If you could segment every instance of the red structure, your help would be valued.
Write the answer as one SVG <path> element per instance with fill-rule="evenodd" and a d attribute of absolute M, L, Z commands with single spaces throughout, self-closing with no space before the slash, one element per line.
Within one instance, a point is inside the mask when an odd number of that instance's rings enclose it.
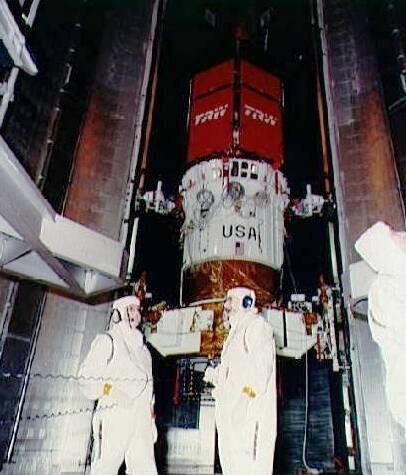
<path fill-rule="evenodd" d="M 239 61 L 228 61 L 196 75 L 192 82 L 192 100 L 189 124 L 189 134 L 188 163 L 193 163 L 212 156 L 224 156 L 232 149 L 234 153 L 239 150 L 244 153 L 271 163 L 274 168 L 280 168 L 283 159 L 282 120 L 282 98 L 283 94 L 281 80 L 273 75 L 243 60 Z"/>

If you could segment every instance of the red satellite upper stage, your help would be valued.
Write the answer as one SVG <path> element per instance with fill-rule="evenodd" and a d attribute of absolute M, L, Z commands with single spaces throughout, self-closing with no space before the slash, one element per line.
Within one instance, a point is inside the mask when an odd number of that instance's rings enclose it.
<path fill-rule="evenodd" d="M 271 163 L 276 168 L 280 167 L 283 161 L 282 118 L 282 85 L 279 78 L 245 61 L 241 61 L 239 67 L 235 67 L 235 62 L 230 60 L 196 75 L 192 82 L 192 98 L 189 129 L 188 163 L 195 162 L 214 154 L 227 153 L 232 145 L 236 145 L 243 151 L 254 155 Z"/>

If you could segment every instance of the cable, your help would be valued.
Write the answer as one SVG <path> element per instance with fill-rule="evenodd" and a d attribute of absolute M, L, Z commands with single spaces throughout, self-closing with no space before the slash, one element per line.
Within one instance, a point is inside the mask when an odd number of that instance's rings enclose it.
<path fill-rule="evenodd" d="M 111 409 L 119 405 L 118 403 L 114 403 L 106 406 L 101 405 L 97 405 L 95 409 L 94 407 L 88 408 L 90 407 L 75 409 L 68 409 L 61 411 L 54 412 L 41 414 L 37 414 L 20 417 L 18 421 L 43 420 L 47 420 L 56 418 L 64 416 L 81 414 L 90 413 L 100 412 L 104 410 Z M 143 393 L 146 389 L 149 382 L 154 380 L 150 378 L 147 380 L 142 380 L 146 382 L 145 383 L 139 392 L 134 397 L 130 398 L 134 400 L 139 398 Z M 16 419 L 16 416 L 7 418 L 3 419 L 0 419 L 0 426 L 12 423 L 14 423 Z M 98 378 L 75 378 L 73 379 L 100 379 Z M 69 378 L 64 377 L 65 380 Z"/>
<path fill-rule="evenodd" d="M 99 412 L 116 407 L 118 403 L 116 403 L 106 406 L 98 406 L 94 409 L 93 407 L 89 408 L 71 409 L 66 410 L 42 414 L 36 414 L 29 416 L 24 416 L 20 418 L 20 421 L 41 420 L 47 420 L 56 418 L 64 416 L 81 414 Z M 11 423 L 16 422 L 14 417 L 4 419 L 0 419 L 0 426 Z"/>
<path fill-rule="evenodd" d="M 73 380 L 81 380 L 98 381 L 102 381 L 107 380 L 115 382 L 119 381 L 122 382 L 129 382 L 142 381 L 147 383 L 153 380 L 153 378 L 131 378 L 127 377 L 125 378 L 102 376 L 98 377 L 94 376 L 81 376 L 73 375 L 55 374 L 49 373 L 45 374 L 39 373 L 33 373 L 29 374 L 30 379 L 31 378 L 54 379 Z M 26 373 L 16 373 L 8 371 L 0 371 L 0 378 L 9 379 L 11 378 L 22 379 L 26 377 Z"/>
<path fill-rule="evenodd" d="M 147 383 L 152 381 L 159 382 L 164 382 L 171 381 L 171 378 L 163 378 L 165 377 L 157 378 L 158 377 L 150 378 L 112 378 L 104 376 L 102 377 L 95 377 L 91 376 L 87 377 L 83 376 L 68 375 L 58 374 L 52 374 L 32 373 L 28 376 L 31 378 L 54 379 L 59 379 L 69 381 L 71 380 L 76 381 L 84 380 L 95 381 L 105 381 L 107 380 L 113 382 L 137 382 L 141 381 Z M 16 379 L 22 379 L 27 375 L 23 373 L 15 373 L 8 371 L 0 371 L 0 378 L 7 379 L 15 378 Z"/>

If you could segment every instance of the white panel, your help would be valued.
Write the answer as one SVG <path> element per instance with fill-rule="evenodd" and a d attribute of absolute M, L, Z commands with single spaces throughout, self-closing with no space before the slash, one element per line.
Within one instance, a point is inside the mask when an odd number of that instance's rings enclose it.
<path fill-rule="evenodd" d="M 156 333 L 146 334 L 146 338 L 149 343 L 156 348 L 156 350 L 164 356 L 194 354 L 199 353 L 201 344 L 201 332 L 195 332 L 182 335 L 173 334 L 167 335 Z"/>
<path fill-rule="evenodd" d="M 201 307 L 189 307 L 165 311 L 162 316 L 157 325 L 157 333 L 151 333 L 148 326 L 145 327 L 145 335 L 148 341 L 164 356 L 180 354 L 190 354 L 199 352 L 201 343 L 201 331 L 211 330 L 213 323 L 213 311 L 207 310 L 202 310 Z"/>
<path fill-rule="evenodd" d="M 406 441 L 404 432 L 391 416 L 387 402 L 383 385 L 385 376 L 383 361 L 378 346 L 372 339 L 368 323 L 360 320 L 354 320 L 351 325 L 353 373 L 354 377 L 354 387 L 356 399 L 358 422 L 360 433 L 361 451 L 369 455 L 370 473 L 374 475 L 406 473 Z"/>
<path fill-rule="evenodd" d="M 10 262 L 16 259 L 24 254 L 30 250 L 25 242 L 0 233 L 0 265 L 4 266 L 5 264 Z"/>
<path fill-rule="evenodd" d="M 123 244 L 57 214 L 55 220 L 45 219 L 42 222 L 40 238 L 41 242 L 47 247 L 52 254 L 70 262 L 103 272 L 115 276 L 119 275 L 123 251 Z"/>
<path fill-rule="evenodd" d="M 364 260 L 362 260 L 355 263 L 349 265 L 349 270 L 350 274 L 351 290 L 351 298 L 356 299 L 367 297 L 369 289 L 373 282 L 376 278 L 377 274 Z"/>
<path fill-rule="evenodd" d="M 294 312 L 286 311 L 286 327 L 288 346 L 292 356 L 299 358 L 304 355 L 307 351 L 315 345 L 317 340 L 316 326 L 313 326 L 311 335 L 307 335 L 304 320 L 303 313 L 299 312 Z"/>
<path fill-rule="evenodd" d="M 267 309 L 264 316 L 266 320 L 271 326 L 273 330 L 275 341 L 277 351 L 285 347 L 284 338 L 284 326 L 283 311 L 278 309 Z"/>
<path fill-rule="evenodd" d="M 317 336 L 316 325 L 313 326 L 311 335 L 307 335 L 306 328 L 303 317 L 303 313 L 299 312 L 285 311 L 285 320 L 283 314 L 283 310 L 275 309 L 267 309 L 264 313 L 265 320 L 271 325 L 273 329 L 277 353 L 278 355 L 293 358 L 300 358 L 311 348 L 316 344 Z M 286 345 L 285 342 L 285 331 L 286 333 Z"/>
<path fill-rule="evenodd" d="M 32 279 L 63 287 L 68 289 L 68 284 L 57 275 L 54 271 L 39 255 L 34 252 L 30 252 L 6 265 L 2 268 L 5 271 L 25 277 L 28 276 Z"/>
<path fill-rule="evenodd" d="M 188 170 L 182 180 L 185 215 L 184 234 L 185 238 L 183 262 L 185 267 L 200 262 L 212 260 L 238 259 L 265 264 L 279 270 L 283 262 L 284 209 L 287 203 L 287 189 L 285 180 L 280 172 L 273 170 L 270 164 L 242 159 L 234 159 L 230 161 L 230 171 L 234 163 L 239 165 L 239 175 L 229 177 L 229 186 L 222 175 L 222 162 L 219 158 L 199 163 Z M 254 176 L 241 176 L 242 162 L 248 163 L 247 170 L 251 170 L 251 165 L 255 164 L 259 173 Z M 277 193 L 275 189 L 275 181 L 279 182 Z"/>
<path fill-rule="evenodd" d="M 3 218 L 0 214 L 0 232 L 1 232 L 10 236 L 18 239 L 22 239 L 21 235 Z"/>

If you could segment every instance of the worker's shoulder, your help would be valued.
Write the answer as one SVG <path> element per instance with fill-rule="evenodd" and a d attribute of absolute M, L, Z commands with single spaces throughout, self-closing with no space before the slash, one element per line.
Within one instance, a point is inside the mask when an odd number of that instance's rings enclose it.
<path fill-rule="evenodd" d="M 92 346 L 113 346 L 114 344 L 113 336 L 108 332 L 104 332 L 96 335 L 93 341 Z"/>
<path fill-rule="evenodd" d="M 95 340 L 106 341 L 113 341 L 113 336 L 109 331 L 105 331 L 97 334 L 96 333 Z"/>
<path fill-rule="evenodd" d="M 247 329 L 248 334 L 254 336 L 272 337 L 273 336 L 273 332 L 272 328 L 266 320 L 262 316 L 257 314 L 252 320 L 248 326 Z"/>
<path fill-rule="evenodd" d="M 103 360 L 111 361 L 113 356 L 115 347 L 113 337 L 109 332 L 103 332 L 105 333 L 100 333 L 96 335 L 92 343 L 91 348 L 91 353 L 93 357 L 97 357 Z"/>

